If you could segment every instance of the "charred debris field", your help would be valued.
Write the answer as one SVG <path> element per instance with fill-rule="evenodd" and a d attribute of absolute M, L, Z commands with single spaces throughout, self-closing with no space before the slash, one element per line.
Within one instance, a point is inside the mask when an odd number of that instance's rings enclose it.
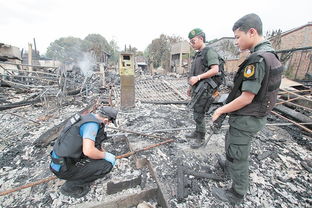
<path fill-rule="evenodd" d="M 232 207 L 228 204 L 217 200 L 211 195 L 211 188 L 216 187 L 229 187 L 231 183 L 220 178 L 221 170 L 217 163 L 217 155 L 224 155 L 224 138 L 228 125 L 226 119 L 220 131 L 212 136 L 206 147 L 195 150 L 191 149 L 185 134 L 193 130 L 195 126 L 191 112 L 183 102 L 177 103 L 165 101 L 157 102 L 137 100 L 135 108 L 125 109 L 120 109 L 118 101 L 118 90 L 113 91 L 111 86 L 94 90 L 91 86 L 94 82 L 90 81 L 90 86 L 86 85 L 86 92 L 80 89 L 79 94 L 58 96 L 38 96 L 38 91 L 22 89 L 13 87 L 0 87 L 2 107 L 0 113 L 1 128 L 0 139 L 0 193 L 53 176 L 49 169 L 49 155 L 56 135 L 50 132 L 47 139 L 42 136 L 76 113 L 86 109 L 92 112 L 95 102 L 114 106 L 119 110 L 118 119 L 118 127 L 108 126 L 106 130 L 110 138 L 102 143 L 106 150 L 120 156 L 131 151 L 137 153 L 118 160 L 117 164 L 105 178 L 97 180 L 92 184 L 90 192 L 84 197 L 77 199 L 62 195 L 58 190 L 65 181 L 56 179 L 11 192 L 0 196 L 0 207 L 170 207 L 174 208 L 203 207 Z M 264 129 L 257 134 L 253 140 L 250 161 L 250 187 L 243 204 L 236 207 L 279 207 L 283 208 L 294 207 L 312 207 L 312 142 L 311 133 L 275 114 L 271 114 L 268 118 L 268 123 Z M 311 120 L 311 111 L 296 106 L 291 108 Z M 166 86 L 171 86 L 178 83 L 179 78 L 173 78 L 165 82 Z M 38 101 L 14 107 L 13 104 L 34 100 L 39 97 Z M 211 114 L 207 114 L 206 122 L 208 127 L 211 123 L 210 118 Z M 58 93 L 46 90 L 45 95 Z M 174 140 L 164 144 L 159 144 L 170 139 Z M 160 145 L 147 149 L 141 150 L 156 144 Z M 279 115 L 288 116 L 280 110 Z M 311 125 L 305 125 L 306 129 L 311 129 Z M 152 76 L 149 80 L 159 80 Z M 10 104 L 10 108 L 2 108 Z"/>

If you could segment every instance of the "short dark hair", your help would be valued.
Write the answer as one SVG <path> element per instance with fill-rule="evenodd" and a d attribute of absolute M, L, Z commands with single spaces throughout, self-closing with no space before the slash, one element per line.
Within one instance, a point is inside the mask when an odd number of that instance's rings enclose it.
<path fill-rule="evenodd" d="M 242 31 L 246 32 L 250 29 L 253 28 L 257 31 L 259 35 L 262 35 L 262 22 L 259 16 L 253 13 L 252 13 L 244 16 L 238 20 L 237 20 L 233 26 L 232 30 L 234 31 L 238 29 Z"/>
<path fill-rule="evenodd" d="M 203 38 L 203 40 L 204 44 L 206 41 L 205 33 L 204 32 L 199 35 L 197 35 Z"/>

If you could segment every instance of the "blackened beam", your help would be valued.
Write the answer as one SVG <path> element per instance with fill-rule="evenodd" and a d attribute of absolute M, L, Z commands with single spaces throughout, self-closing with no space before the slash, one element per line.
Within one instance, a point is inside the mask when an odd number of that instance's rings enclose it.
<path fill-rule="evenodd" d="M 121 191 L 126 189 L 133 188 L 141 184 L 142 180 L 142 176 L 140 175 L 134 178 L 133 178 L 118 182 L 113 182 L 111 181 L 107 183 L 107 194 L 109 195 L 114 194 Z"/>
<path fill-rule="evenodd" d="M 224 179 L 220 177 L 215 174 L 210 174 L 203 172 L 188 170 L 190 169 L 185 168 L 181 162 L 182 161 L 178 161 L 177 170 L 177 199 L 178 203 L 180 203 L 184 201 L 185 197 L 187 197 L 188 193 L 187 189 L 186 188 L 187 184 L 185 175 L 191 175 L 195 177 L 196 178 L 202 178 L 211 179 L 217 181 L 224 181 Z"/>
<path fill-rule="evenodd" d="M 178 203 L 182 203 L 187 195 L 187 190 L 185 188 L 185 181 L 184 168 L 181 162 L 178 162 L 177 171 L 177 199 Z"/>
<path fill-rule="evenodd" d="M 303 123 L 311 123 L 312 121 L 312 119 L 309 117 L 303 114 L 283 105 L 279 105 L 274 107 L 274 110 L 276 110 L 283 113 L 292 118 Z"/>
<path fill-rule="evenodd" d="M 54 140 L 59 136 L 60 132 L 65 125 L 66 123 L 71 117 L 69 117 L 69 118 L 62 122 L 58 125 L 48 130 L 44 133 L 37 139 L 35 140 L 33 144 L 38 147 L 45 147 L 50 144 L 50 142 Z M 91 112 L 95 110 L 98 106 L 98 100 L 97 100 L 95 101 L 94 101 L 89 105 L 85 108 L 78 113 L 80 114 L 86 114 Z"/>

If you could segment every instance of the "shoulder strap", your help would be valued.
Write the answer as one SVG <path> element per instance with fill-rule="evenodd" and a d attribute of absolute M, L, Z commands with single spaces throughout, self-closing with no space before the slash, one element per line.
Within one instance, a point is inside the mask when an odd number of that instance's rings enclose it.
<path fill-rule="evenodd" d="M 205 67 L 208 67 L 208 63 L 207 56 L 208 50 L 211 49 L 207 46 L 202 50 L 202 54 L 203 64 Z"/>

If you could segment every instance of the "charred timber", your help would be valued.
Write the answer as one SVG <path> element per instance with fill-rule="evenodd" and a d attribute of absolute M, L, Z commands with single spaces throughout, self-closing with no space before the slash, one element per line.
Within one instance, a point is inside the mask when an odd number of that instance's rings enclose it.
<path fill-rule="evenodd" d="M 49 145 L 51 141 L 55 140 L 59 135 L 62 129 L 66 123 L 71 117 L 69 117 L 69 118 L 62 122 L 58 125 L 48 130 L 44 133 L 36 140 L 35 140 L 33 144 L 37 147 L 45 147 Z M 80 114 L 86 114 L 91 112 L 97 108 L 97 104 L 96 102 L 89 105 L 85 108 L 78 113 Z"/>
<path fill-rule="evenodd" d="M 311 123 L 312 121 L 312 119 L 309 117 L 303 114 L 292 109 L 282 105 L 278 105 L 274 107 L 274 109 L 284 114 L 285 115 L 303 123 Z M 312 125 L 308 125 L 309 128 L 312 129 Z"/>

